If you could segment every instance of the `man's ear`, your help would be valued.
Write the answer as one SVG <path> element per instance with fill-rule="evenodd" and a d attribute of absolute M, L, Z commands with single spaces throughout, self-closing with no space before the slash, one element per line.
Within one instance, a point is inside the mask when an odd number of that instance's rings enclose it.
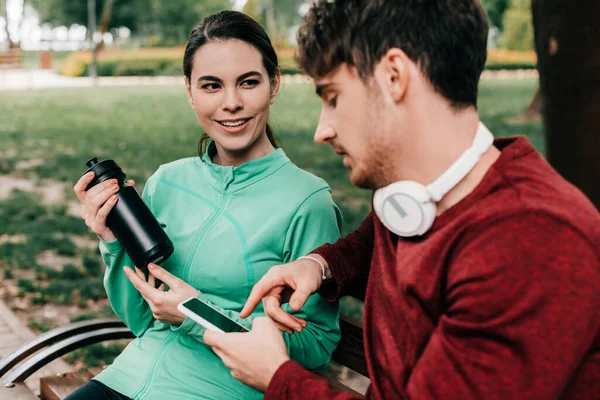
<path fill-rule="evenodd" d="M 398 48 L 392 48 L 384 55 L 380 61 L 380 65 L 381 75 L 383 79 L 383 88 L 387 90 L 392 100 L 396 103 L 400 103 L 404 98 L 407 92 L 410 81 L 410 63 L 412 62 L 405 52 Z"/>
<path fill-rule="evenodd" d="M 184 77 L 184 81 L 186 89 L 186 93 L 188 101 L 188 102 L 193 109 L 195 105 L 194 102 L 191 92 L 191 87 L 187 78 L 188 77 Z"/>
<path fill-rule="evenodd" d="M 270 104 L 274 103 L 278 94 L 280 88 L 281 74 L 279 69 L 277 69 L 276 74 L 274 78 L 270 80 L 271 89 Z"/>

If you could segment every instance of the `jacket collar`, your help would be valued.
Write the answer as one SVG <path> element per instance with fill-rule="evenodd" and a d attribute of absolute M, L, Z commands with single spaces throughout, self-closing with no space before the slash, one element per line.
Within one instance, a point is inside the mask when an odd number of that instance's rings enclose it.
<path fill-rule="evenodd" d="M 240 190 L 267 177 L 275 172 L 290 161 L 283 150 L 279 148 L 275 150 L 263 157 L 251 160 L 239 166 L 221 166 L 213 163 L 212 158 L 216 153 L 216 147 L 214 142 L 211 142 L 202 157 L 202 169 L 206 177 L 209 184 L 216 190 L 220 192 L 230 191 L 232 192 Z"/>

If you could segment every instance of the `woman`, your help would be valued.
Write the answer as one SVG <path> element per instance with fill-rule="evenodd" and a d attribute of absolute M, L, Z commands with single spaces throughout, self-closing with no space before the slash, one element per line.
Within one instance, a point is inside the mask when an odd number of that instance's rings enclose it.
<path fill-rule="evenodd" d="M 125 267 L 133 265 L 105 224 L 106 216 L 115 203 L 113 183 L 106 181 L 85 192 L 85 188 L 93 177 L 83 176 L 74 189 L 83 205 L 83 215 L 87 225 L 102 239 L 100 246 L 106 266 L 105 285 L 112 307 L 137 337 L 110 366 L 93 380 L 71 395 L 68 399 L 243 399 L 262 398 L 260 393 L 238 382 L 220 360 L 202 340 L 203 328 L 177 311 L 176 304 L 191 296 L 198 296 L 227 311 L 230 316 L 249 327 L 249 321 L 239 319 L 239 313 L 252 287 L 272 266 L 298 258 L 326 242 L 334 242 L 339 237 L 341 216 L 332 200 L 329 187 L 324 181 L 296 167 L 276 145 L 267 122 L 271 105 L 275 100 L 280 85 L 277 57 L 265 32 L 255 21 L 242 13 L 225 11 L 207 17 L 192 32 L 186 48 L 183 65 L 188 99 L 208 137 L 201 140 L 201 158 L 182 159 L 160 167 L 145 185 L 143 197 L 174 243 L 176 252 L 161 267 L 154 267 L 152 272 L 168 284 L 170 290 L 154 289 L 154 279 L 145 282 L 142 274 Z M 292 357 L 310 369 L 327 364 L 339 340 L 338 309 L 316 295 L 297 317 L 308 321 L 301 333 L 282 332 Z"/>

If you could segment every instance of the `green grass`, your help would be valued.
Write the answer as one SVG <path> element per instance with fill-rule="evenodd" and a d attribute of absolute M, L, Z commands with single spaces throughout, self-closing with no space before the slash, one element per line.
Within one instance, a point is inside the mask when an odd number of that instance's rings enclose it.
<path fill-rule="evenodd" d="M 12 171 L 16 162 L 23 159 L 44 159 L 43 164 L 20 174 L 36 178 L 51 178 L 73 184 L 85 170 L 85 161 L 92 156 L 115 158 L 129 175 L 141 184 L 161 164 L 183 157 L 195 156 L 197 141 L 202 132 L 186 100 L 183 88 L 174 86 L 163 87 L 99 88 L 49 90 L 31 92 L 0 92 L 0 134 L 5 152 L 12 149 L 17 151 L 1 157 L 0 167 L 6 173 Z M 311 84 L 284 86 L 272 112 L 271 123 L 286 153 L 296 164 L 326 179 L 334 190 L 334 198 L 344 213 L 346 222 L 345 233 L 355 228 L 369 210 L 370 193 L 352 186 L 340 159 L 329 146 L 320 146 L 311 141 L 321 106 Z M 498 137 L 525 133 L 540 151 L 545 151 L 540 123 L 510 124 L 506 120 L 517 116 L 524 110 L 535 90 L 535 80 L 496 81 L 488 80 L 481 84 L 479 106 L 482 119 Z"/>

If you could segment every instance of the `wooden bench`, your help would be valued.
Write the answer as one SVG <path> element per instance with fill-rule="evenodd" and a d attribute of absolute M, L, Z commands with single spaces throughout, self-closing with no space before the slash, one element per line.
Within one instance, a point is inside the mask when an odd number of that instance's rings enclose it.
<path fill-rule="evenodd" d="M 20 68 L 21 62 L 22 52 L 18 49 L 10 49 L 5 52 L 0 52 L 0 68 L 7 68 L 16 69 Z"/>
<path fill-rule="evenodd" d="M 22 346 L 4 358 L 0 360 L 0 399 L 30 400 L 39 399 L 31 393 L 23 383 L 26 378 L 51 361 L 69 352 L 87 345 L 108 340 L 132 338 L 132 333 L 117 319 L 99 319 L 76 323 L 44 333 L 34 340 Z M 342 334 L 340 342 L 332 357 L 334 361 L 364 377 L 368 376 L 364 353 L 362 324 L 344 315 L 340 315 L 340 325 Z M 58 400 L 63 399 L 101 371 L 103 368 L 92 368 L 82 374 L 74 372 L 41 378 L 40 383 L 40 398 L 44 400 Z M 333 388 L 358 395 L 362 394 L 345 385 L 342 381 L 336 379 L 324 372 L 316 372 L 320 375 L 325 377 Z M 365 298 L 361 295 L 359 299 Z"/>

